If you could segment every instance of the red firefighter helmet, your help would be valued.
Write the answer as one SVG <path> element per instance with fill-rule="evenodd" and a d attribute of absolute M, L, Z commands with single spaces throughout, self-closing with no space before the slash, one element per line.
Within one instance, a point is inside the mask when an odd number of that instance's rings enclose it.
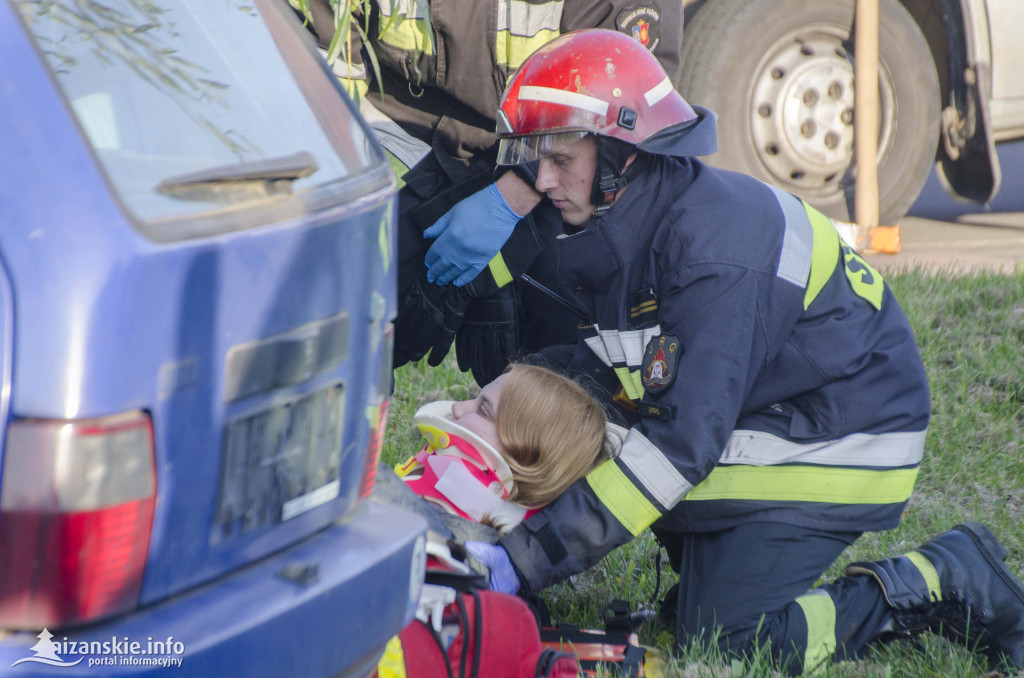
<path fill-rule="evenodd" d="M 716 150 L 713 115 L 705 109 L 694 109 L 678 93 L 656 57 L 630 36 L 612 30 L 586 29 L 564 34 L 541 47 L 522 64 L 505 90 L 497 117 L 497 132 L 500 139 L 498 164 L 516 165 L 535 161 L 571 144 L 589 133 L 621 140 L 648 152 L 663 155 L 706 155 Z M 703 118 L 711 118 L 700 134 L 689 135 Z M 698 136 L 684 143 L 686 136 Z"/>

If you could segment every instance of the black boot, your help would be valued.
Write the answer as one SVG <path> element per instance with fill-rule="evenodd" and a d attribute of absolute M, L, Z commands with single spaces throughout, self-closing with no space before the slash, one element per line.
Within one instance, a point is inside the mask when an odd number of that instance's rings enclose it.
<path fill-rule="evenodd" d="M 1008 553 L 988 528 L 978 523 L 966 523 L 955 527 L 920 546 L 918 550 L 890 560 L 854 563 L 845 568 L 844 575 L 870 575 L 881 585 L 900 632 L 915 633 L 928 629 L 984 652 L 994 667 L 1003 659 L 1018 670 L 1024 668 L 1024 587 L 1003 563 Z"/>

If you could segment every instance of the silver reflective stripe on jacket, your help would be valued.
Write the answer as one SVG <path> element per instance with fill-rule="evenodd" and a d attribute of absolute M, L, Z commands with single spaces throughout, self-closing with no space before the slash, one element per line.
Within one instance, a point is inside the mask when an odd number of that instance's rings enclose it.
<path fill-rule="evenodd" d="M 661 334 L 660 324 L 647 329 L 626 331 L 612 330 L 602 330 L 595 324 L 592 329 L 593 334 L 585 337 L 585 342 L 602 362 L 614 370 L 627 396 L 633 400 L 641 399 L 643 392 L 639 369 L 641 365 L 647 344 L 653 338 Z"/>
<path fill-rule="evenodd" d="M 879 434 L 855 433 L 834 441 L 814 443 L 797 443 L 765 432 L 749 430 L 736 430 L 730 435 L 719 463 L 759 466 L 786 464 L 804 464 L 890 468 L 917 466 L 922 460 L 926 432 L 899 432 Z"/>

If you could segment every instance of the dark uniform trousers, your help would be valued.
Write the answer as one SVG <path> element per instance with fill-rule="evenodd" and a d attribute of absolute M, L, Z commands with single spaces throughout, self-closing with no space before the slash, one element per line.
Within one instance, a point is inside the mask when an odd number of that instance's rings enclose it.
<path fill-rule="evenodd" d="M 779 667 L 791 675 L 816 668 L 803 663 L 860 658 L 869 643 L 879 637 L 892 622 L 882 589 L 869 577 L 842 577 L 832 583 L 813 588 L 821 575 L 860 534 L 855 532 L 832 532 L 787 524 L 762 522 L 746 524 L 720 532 L 679 534 L 652 529 L 660 542 L 668 549 L 671 564 L 680 574 L 675 628 L 677 643 L 684 647 L 695 640 L 706 645 L 713 641 L 728 658 L 769 652 Z M 814 643 L 821 637 L 836 638 L 833 657 Z"/>

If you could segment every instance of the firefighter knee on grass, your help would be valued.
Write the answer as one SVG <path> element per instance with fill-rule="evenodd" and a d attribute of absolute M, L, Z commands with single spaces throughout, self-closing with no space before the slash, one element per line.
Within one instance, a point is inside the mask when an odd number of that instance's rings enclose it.
<path fill-rule="evenodd" d="M 657 534 L 710 535 L 687 543 L 695 560 L 715 549 L 715 534 L 732 550 L 716 551 L 724 560 L 745 558 L 743 545 L 727 538 L 742 527 L 746 539 L 761 540 L 752 524 L 784 525 L 789 543 L 799 545 L 803 531 L 825 544 L 897 526 L 913 489 L 924 448 L 930 406 L 926 374 L 908 320 L 882 277 L 841 240 L 829 220 L 802 200 L 745 175 L 709 168 L 694 157 L 715 151 L 714 115 L 681 99 L 655 59 L 615 33 L 591 30 L 569 33 L 543 46 L 521 66 L 506 90 L 498 116 L 500 164 L 533 164 L 537 190 L 546 194 L 569 225 L 558 243 L 559 281 L 588 318 L 566 370 L 591 375 L 605 387 L 631 425 L 619 455 L 501 538 L 490 558 L 511 570 L 528 593 L 591 567 L 607 553 L 653 526 Z M 928 543 L 916 556 L 852 568 L 837 582 L 803 595 L 837 554 L 832 545 L 820 548 L 807 581 L 791 581 L 795 592 L 761 610 L 756 597 L 704 599 L 699 588 L 680 587 L 680 606 L 694 609 L 713 602 L 695 624 L 676 627 L 680 644 L 714 629 L 715 619 L 740 620 L 720 634 L 722 648 L 737 655 L 766 642 L 779 665 L 790 671 L 810 670 L 826 659 L 856 657 L 882 633 L 953 627 L 952 635 L 989 647 L 990 657 L 1021 665 L 1021 584 L 998 560 L 1002 548 L 990 533 L 960 526 Z M 953 558 L 942 545 L 970 539 L 976 549 Z M 761 591 L 771 590 L 770 571 L 750 572 Z M 784 551 L 781 568 L 802 558 L 799 546 Z M 756 633 L 744 625 L 749 618 L 765 620 Z M 855 639 L 838 630 L 852 624 L 861 630 Z"/>

